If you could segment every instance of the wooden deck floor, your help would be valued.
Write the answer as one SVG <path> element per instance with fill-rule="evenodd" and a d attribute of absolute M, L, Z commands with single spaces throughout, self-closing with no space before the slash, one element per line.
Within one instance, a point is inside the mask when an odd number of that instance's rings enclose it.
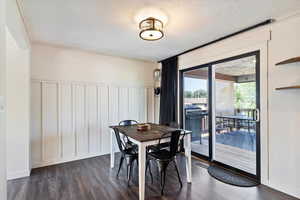
<path fill-rule="evenodd" d="M 117 169 L 110 169 L 109 164 L 109 155 L 67 163 L 33 170 L 31 177 L 22 179 L 14 180 L 8 182 L 8 200 L 103 200 L 138 200 L 138 186 L 137 167 L 134 171 L 133 183 L 129 187 L 127 186 L 125 169 L 123 167 L 118 180 L 116 176 Z M 245 188 L 228 185 L 218 181 L 211 177 L 207 172 L 205 164 L 195 159 L 192 160 L 192 172 L 193 184 L 187 184 L 185 172 L 184 157 L 179 156 L 178 160 L 180 172 L 183 180 L 183 188 L 179 187 L 176 174 L 172 167 L 169 168 L 166 182 L 165 195 L 161 198 L 158 175 L 158 171 L 156 167 L 152 166 L 154 177 L 154 183 L 152 184 L 148 176 L 146 180 L 146 199 L 181 200 L 275 200 L 295 200 L 297 199 L 261 185 L 257 187 Z"/>
<path fill-rule="evenodd" d="M 242 170 L 249 173 L 254 174 L 256 173 L 256 154 L 255 152 L 242 149 L 234 147 L 227 145 L 216 143 L 215 156 L 215 160 L 234 167 Z M 193 142 L 192 145 L 192 150 L 196 152 L 197 153 L 204 155 L 208 155 L 208 144 L 207 140 L 203 140 L 202 144 L 199 144 L 199 142 Z"/>

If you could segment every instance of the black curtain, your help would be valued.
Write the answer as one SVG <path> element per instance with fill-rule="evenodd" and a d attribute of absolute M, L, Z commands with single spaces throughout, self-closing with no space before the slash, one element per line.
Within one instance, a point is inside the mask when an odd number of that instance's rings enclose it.
<path fill-rule="evenodd" d="M 178 102 L 177 103 L 178 75 L 178 57 L 173 57 L 162 61 L 161 80 L 161 85 L 160 106 L 160 124 L 170 124 L 177 121 L 178 116 L 177 112 L 177 108 Z"/>

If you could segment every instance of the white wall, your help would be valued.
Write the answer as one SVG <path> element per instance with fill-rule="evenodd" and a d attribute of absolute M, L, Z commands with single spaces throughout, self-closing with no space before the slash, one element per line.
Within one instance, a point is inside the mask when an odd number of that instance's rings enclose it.
<path fill-rule="evenodd" d="M 7 100 L 7 121 L 6 125 L 7 131 L 7 178 L 12 179 L 27 176 L 30 174 L 30 155 L 29 151 L 30 147 L 29 145 L 30 129 L 29 125 L 30 123 L 30 100 L 29 96 L 30 92 L 30 50 L 20 48 L 10 32 L 7 32 L 6 42 L 7 50 L 7 68 L 6 72 L 7 78 L 6 88 Z"/>
<path fill-rule="evenodd" d="M 119 121 L 127 119 L 134 119 L 141 122 L 154 121 L 153 71 L 156 66 L 156 63 L 147 62 L 97 54 L 88 52 L 71 49 L 40 44 L 34 44 L 32 48 L 32 91 L 31 95 L 32 111 L 32 128 L 31 135 L 33 167 L 37 167 L 95 156 L 102 155 L 108 153 L 110 148 L 110 134 L 108 126 L 117 124 Z"/>
<path fill-rule="evenodd" d="M 295 85 L 300 85 L 300 63 L 279 66 L 275 66 L 276 63 L 289 58 L 300 56 L 300 42 L 299 38 L 300 32 L 300 15 L 275 24 L 272 28 L 272 39 L 269 45 L 269 135 L 270 171 L 270 185 L 282 191 L 284 191 L 300 198 L 300 175 L 299 171 L 300 167 L 300 147 L 299 143 L 300 139 L 300 131 L 299 127 L 300 121 L 300 90 L 276 91 L 274 88 Z"/>
<path fill-rule="evenodd" d="M 6 38 L 5 21 L 5 1 L 0 1 L 0 96 L 5 97 L 5 93 L 6 75 L 5 77 L 6 71 L 6 46 L 5 42 Z M 0 164 L 0 199 L 2 200 L 6 200 L 7 193 L 6 190 L 6 144 L 5 117 L 5 113 L 0 110 Z"/>
<path fill-rule="evenodd" d="M 7 99 L 7 118 L 6 122 L 7 136 L 6 140 L 7 144 L 7 178 L 10 179 L 18 178 L 28 176 L 30 172 L 30 154 L 29 150 L 30 146 L 30 131 L 29 127 L 30 123 L 30 103 L 29 99 L 30 89 L 30 44 L 24 24 L 18 8 L 17 1 L 13 0 L 7 1 L 6 10 L 7 8 L 6 17 L 7 35 L 6 39 L 7 57 L 6 85 Z"/>
<path fill-rule="evenodd" d="M 62 48 L 40 44 L 34 44 L 32 51 L 32 71 L 31 75 L 32 79 L 60 80 L 81 81 L 94 82 L 109 83 L 123 85 L 153 85 L 153 69 L 155 64 L 151 62 L 147 62 L 124 58 L 97 54 L 91 52 L 81 51 L 73 49 Z"/>
<path fill-rule="evenodd" d="M 299 100 L 300 94 L 298 90 L 284 91 L 275 91 L 275 87 L 292 85 L 297 83 L 300 84 L 300 71 L 299 64 L 290 65 L 278 67 L 275 63 L 288 58 L 299 56 L 300 48 L 300 43 L 299 39 L 300 31 L 300 16 L 295 16 L 288 19 L 277 22 L 271 25 L 256 29 L 222 41 L 212 45 L 190 52 L 179 57 L 179 68 L 183 69 L 215 61 L 245 53 L 258 50 L 260 51 L 260 60 L 261 124 L 261 179 L 262 183 L 269 186 L 297 197 L 300 197 L 300 175 L 299 171 L 300 165 L 300 146 L 297 144 L 300 139 L 299 129 L 300 119 L 300 107 Z M 272 37 L 270 37 L 270 31 L 272 31 Z"/>

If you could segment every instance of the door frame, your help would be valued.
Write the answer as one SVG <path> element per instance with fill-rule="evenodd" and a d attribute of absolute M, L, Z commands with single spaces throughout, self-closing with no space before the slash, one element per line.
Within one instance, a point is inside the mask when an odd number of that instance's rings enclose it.
<path fill-rule="evenodd" d="M 187 69 L 179 70 L 179 86 L 180 84 L 179 91 L 180 98 L 179 99 L 179 103 L 180 109 L 179 107 L 180 115 L 180 126 L 183 130 L 184 126 L 184 114 L 183 106 L 184 100 L 183 96 L 184 92 L 184 72 L 190 71 L 203 68 L 208 68 L 208 113 L 211 113 L 212 109 L 212 86 L 211 88 L 212 82 L 212 68 L 210 64 L 205 64 L 193 67 Z M 193 155 L 199 158 L 210 161 L 212 160 L 212 153 L 213 149 L 211 144 L 212 142 L 212 134 L 209 134 L 209 156 L 203 155 L 192 151 L 192 155 Z M 212 115 L 208 114 L 208 129 L 209 133 L 211 133 L 212 127 Z"/>
<path fill-rule="evenodd" d="M 180 70 L 179 71 L 179 98 L 180 124 L 181 128 L 184 128 L 184 112 L 183 108 L 184 98 L 183 96 L 184 92 L 184 72 L 190 71 L 202 68 L 208 67 L 208 88 L 209 96 L 208 94 L 209 101 L 208 99 L 209 127 L 209 156 L 205 156 L 197 153 L 196 152 L 192 152 L 193 155 L 202 159 L 204 159 L 222 167 L 239 173 L 247 176 L 254 179 L 259 183 L 261 182 L 261 154 L 260 122 L 256 122 L 256 175 L 251 174 L 236 168 L 214 160 L 213 157 L 214 152 L 213 151 L 213 137 L 212 133 L 213 127 L 213 115 L 212 113 L 214 108 L 213 101 L 213 93 L 212 66 L 221 63 L 243 58 L 245 57 L 254 56 L 256 57 L 256 108 L 260 109 L 260 95 L 261 97 L 260 90 L 260 50 L 256 50 L 235 56 L 211 62 Z"/>

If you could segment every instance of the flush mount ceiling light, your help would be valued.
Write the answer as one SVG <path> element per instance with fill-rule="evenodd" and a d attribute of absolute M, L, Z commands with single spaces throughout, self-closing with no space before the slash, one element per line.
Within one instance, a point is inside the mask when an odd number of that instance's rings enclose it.
<path fill-rule="evenodd" d="M 153 41 L 161 39 L 164 35 L 164 31 L 163 29 L 165 28 L 168 21 L 168 17 L 165 12 L 164 12 L 159 8 L 151 7 L 147 6 L 139 10 L 134 16 L 134 20 L 138 26 L 140 31 L 139 35 L 141 39 L 149 41 Z"/>
<path fill-rule="evenodd" d="M 149 41 L 153 41 L 161 39 L 164 35 L 163 30 L 163 22 L 160 20 L 152 17 L 148 17 L 140 22 L 139 25 L 140 30 L 141 30 L 139 35 L 141 39 Z"/>

